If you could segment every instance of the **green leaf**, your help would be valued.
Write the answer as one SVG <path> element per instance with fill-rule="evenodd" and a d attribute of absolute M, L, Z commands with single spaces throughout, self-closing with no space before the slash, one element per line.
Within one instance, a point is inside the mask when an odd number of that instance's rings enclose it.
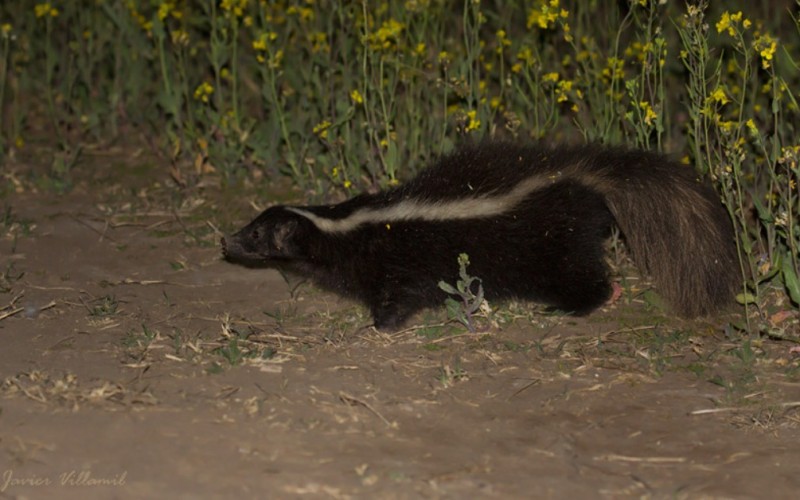
<path fill-rule="evenodd" d="M 784 284 L 791 298 L 794 303 L 800 303 L 800 282 L 793 264 L 793 260 L 790 255 L 785 255 L 782 261 L 782 271 Z"/>
<path fill-rule="evenodd" d="M 467 320 L 463 309 L 461 303 L 451 298 L 447 298 L 445 301 L 447 312 L 449 318 L 457 320 L 463 324 L 467 324 Z"/>
<path fill-rule="evenodd" d="M 458 291 L 453 287 L 447 283 L 443 281 L 439 281 L 438 286 L 438 287 L 444 291 L 449 294 L 458 294 Z"/>
<path fill-rule="evenodd" d="M 745 292 L 736 295 L 735 300 L 740 304 L 744 305 L 749 304 L 753 304 L 757 302 L 757 297 L 749 292 Z"/>
<path fill-rule="evenodd" d="M 752 199 L 760 220 L 765 223 L 770 224 L 774 223 L 774 218 L 772 214 L 770 209 L 763 204 L 760 200 L 758 196 L 753 196 Z"/>

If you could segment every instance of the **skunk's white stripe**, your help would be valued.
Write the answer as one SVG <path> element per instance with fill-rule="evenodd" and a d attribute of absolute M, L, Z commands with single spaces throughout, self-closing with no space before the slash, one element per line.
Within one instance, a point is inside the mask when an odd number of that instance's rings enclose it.
<path fill-rule="evenodd" d="M 555 182 L 563 177 L 562 172 L 536 175 L 523 180 L 511 191 L 494 196 L 490 194 L 472 198 L 441 202 L 410 199 L 401 201 L 394 205 L 382 208 L 359 208 L 347 217 L 340 219 L 328 219 L 300 208 L 286 207 L 286 209 L 309 219 L 322 231 L 330 233 L 345 233 L 351 231 L 364 224 L 371 223 L 390 223 L 394 221 L 411 220 L 438 221 L 489 217 L 499 215 L 513 208 L 532 192 Z"/>

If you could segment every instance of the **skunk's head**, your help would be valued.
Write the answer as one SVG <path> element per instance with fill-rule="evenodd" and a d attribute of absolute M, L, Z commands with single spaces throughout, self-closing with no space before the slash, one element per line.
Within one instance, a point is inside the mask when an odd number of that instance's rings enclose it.
<path fill-rule="evenodd" d="M 261 213 L 258 217 L 236 233 L 222 238 L 221 243 L 224 258 L 229 261 L 253 265 L 266 264 L 274 260 L 284 260 L 303 259 L 305 254 L 303 242 L 305 239 L 303 235 L 307 229 L 307 220 L 279 205 L 268 209 Z"/>

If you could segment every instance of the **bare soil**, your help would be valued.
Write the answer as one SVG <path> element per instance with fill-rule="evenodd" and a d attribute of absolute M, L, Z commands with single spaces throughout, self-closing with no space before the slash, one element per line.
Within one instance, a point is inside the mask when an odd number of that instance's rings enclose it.
<path fill-rule="evenodd" d="M 417 318 L 418 327 L 390 334 L 375 331 L 361 306 L 281 276 L 277 271 L 240 268 L 221 260 L 214 228 L 231 229 L 256 213 L 250 202 L 263 205 L 271 201 L 245 188 L 180 190 L 164 187 L 165 173 L 117 166 L 113 177 L 84 179 L 67 196 L 31 187 L 27 167 L 16 167 L 5 180 L 18 182 L 18 192 L 0 200 L 4 208 L 0 238 L 0 498 L 771 498 L 796 498 L 800 483 L 800 362 L 790 341 L 744 337 L 730 326 L 737 316 L 688 323 L 645 305 L 644 285 L 625 279 L 623 298 L 586 319 L 550 315 L 528 304 L 492 304 L 496 311 L 479 334 L 446 321 L 441 306 Z M 796 331 L 796 316 L 784 322 Z"/>

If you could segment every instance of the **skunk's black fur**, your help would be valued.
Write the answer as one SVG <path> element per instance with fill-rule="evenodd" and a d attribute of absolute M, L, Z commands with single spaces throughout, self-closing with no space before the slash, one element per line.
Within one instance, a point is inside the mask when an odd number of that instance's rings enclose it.
<path fill-rule="evenodd" d="M 376 194 L 364 194 L 337 205 L 300 207 L 275 206 L 266 210 L 243 229 L 222 241 L 225 258 L 237 262 L 285 266 L 339 293 L 358 299 L 368 305 L 377 328 L 397 328 L 419 309 L 443 303 L 444 294 L 437 285 L 440 279 L 453 284 L 458 278 L 458 254 L 469 255 L 468 273 L 481 279 L 487 298 L 517 298 L 543 303 L 574 314 L 587 314 L 607 301 L 611 293 L 603 246 L 613 224 L 618 225 L 639 268 L 653 277 L 658 288 L 679 315 L 690 317 L 710 314 L 729 304 L 740 281 L 732 225 L 714 190 L 698 180 L 690 167 L 679 165 L 653 153 L 598 147 L 552 148 L 488 142 L 460 148 L 400 187 Z"/>

